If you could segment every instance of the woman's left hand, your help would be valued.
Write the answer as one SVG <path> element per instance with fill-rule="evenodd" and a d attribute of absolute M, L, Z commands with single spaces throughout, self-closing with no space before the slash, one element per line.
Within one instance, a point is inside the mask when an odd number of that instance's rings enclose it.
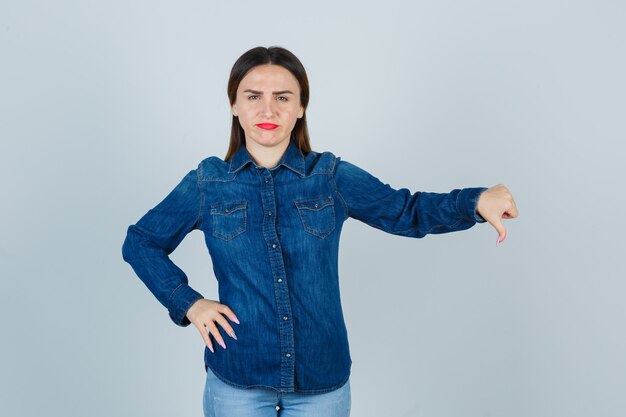
<path fill-rule="evenodd" d="M 518 211 L 515 202 L 511 193 L 502 183 L 486 189 L 480 196 L 477 204 L 476 211 L 498 231 L 498 237 L 497 244 L 501 243 L 506 237 L 506 230 L 500 219 L 508 219 L 518 217 Z"/>

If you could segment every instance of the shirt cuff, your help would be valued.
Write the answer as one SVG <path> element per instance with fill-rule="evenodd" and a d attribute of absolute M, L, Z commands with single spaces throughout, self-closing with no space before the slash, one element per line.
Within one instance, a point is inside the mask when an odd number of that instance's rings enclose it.
<path fill-rule="evenodd" d="M 473 220 L 479 223 L 483 223 L 487 221 L 476 211 L 477 202 L 480 196 L 488 187 L 473 187 L 471 188 L 466 188 L 462 189 L 457 198 L 457 207 L 460 213 L 465 217 Z"/>
<path fill-rule="evenodd" d="M 170 317 L 174 323 L 182 327 L 185 327 L 191 324 L 190 320 L 185 316 L 190 307 L 197 301 L 204 298 L 202 295 L 185 283 L 181 283 L 173 292 L 169 299 L 168 309 Z"/>

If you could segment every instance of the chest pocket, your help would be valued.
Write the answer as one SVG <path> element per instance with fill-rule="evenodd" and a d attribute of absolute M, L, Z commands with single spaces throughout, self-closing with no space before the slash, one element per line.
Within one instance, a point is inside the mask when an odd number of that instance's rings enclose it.
<path fill-rule="evenodd" d="M 309 199 L 293 201 L 297 208 L 304 230 L 318 237 L 323 238 L 330 234 L 335 228 L 335 218 L 334 201 L 331 195 Z"/>
<path fill-rule="evenodd" d="M 247 201 L 243 200 L 239 201 L 229 201 L 217 203 L 211 206 L 210 212 L 212 220 L 212 235 L 224 240 L 230 240 L 246 231 L 247 225 Z"/>

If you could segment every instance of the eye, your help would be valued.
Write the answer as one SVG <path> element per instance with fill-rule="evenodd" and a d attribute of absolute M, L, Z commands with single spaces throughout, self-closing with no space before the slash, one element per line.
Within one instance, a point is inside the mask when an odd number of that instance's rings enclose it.
<path fill-rule="evenodd" d="M 284 102 L 288 101 L 288 98 L 284 96 L 280 96 L 278 97 L 279 101 L 284 101 Z M 280 100 L 280 99 L 284 99 L 285 100 Z"/>
<path fill-rule="evenodd" d="M 252 97 L 258 97 L 258 95 L 251 95 L 247 98 L 250 100 L 254 98 Z"/>

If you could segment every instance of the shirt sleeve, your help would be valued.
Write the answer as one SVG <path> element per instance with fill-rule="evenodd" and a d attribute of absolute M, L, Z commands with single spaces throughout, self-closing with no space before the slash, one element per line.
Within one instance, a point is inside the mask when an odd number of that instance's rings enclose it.
<path fill-rule="evenodd" d="M 200 227 L 202 198 L 196 170 L 191 170 L 164 199 L 140 218 L 137 223 L 129 226 L 122 247 L 122 258 L 132 266 L 133 270 L 163 306 L 167 308 L 171 320 L 182 328 L 191 324 L 186 314 L 191 305 L 204 297 L 188 285 L 187 276 L 168 256 L 180 243 L 189 232 Z"/>
<path fill-rule="evenodd" d="M 468 229 L 477 223 L 482 223 L 486 220 L 476 212 L 477 201 L 481 193 L 485 191 L 487 187 L 478 187 L 455 189 L 447 193 L 439 193 L 419 191 L 413 193 L 407 188 L 394 189 L 363 169 L 337 156 L 333 174 L 336 190 L 349 216 L 388 233 L 410 237 L 421 238 L 428 234 L 440 234 Z"/>

